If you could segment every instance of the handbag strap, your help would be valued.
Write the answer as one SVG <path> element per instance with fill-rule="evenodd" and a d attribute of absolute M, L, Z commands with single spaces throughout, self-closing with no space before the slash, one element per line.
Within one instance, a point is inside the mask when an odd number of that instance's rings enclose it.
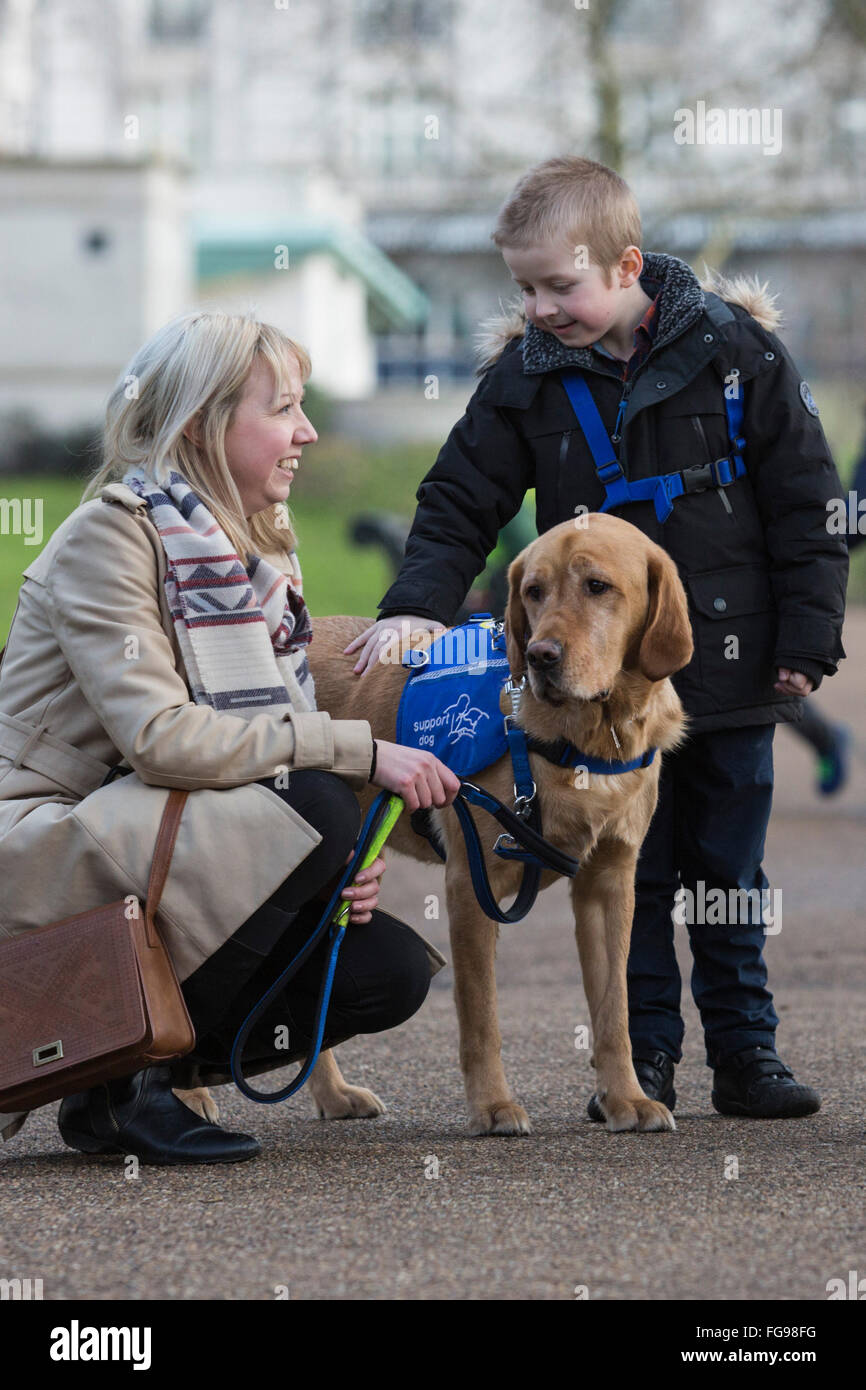
<path fill-rule="evenodd" d="M 157 838 L 147 887 L 145 921 L 145 937 L 149 947 L 156 948 L 160 943 L 154 920 L 162 895 L 180 824 L 182 814 L 188 794 L 188 790 L 172 789 L 163 812 Z"/>

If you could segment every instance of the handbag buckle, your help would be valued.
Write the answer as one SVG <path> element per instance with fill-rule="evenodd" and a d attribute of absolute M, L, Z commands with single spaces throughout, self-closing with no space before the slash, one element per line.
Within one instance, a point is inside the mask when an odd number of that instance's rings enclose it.
<path fill-rule="evenodd" d="M 53 1061 L 58 1060 L 64 1056 L 62 1040 L 59 1039 L 51 1043 L 43 1045 L 33 1050 L 33 1065 L 37 1067 Z"/>

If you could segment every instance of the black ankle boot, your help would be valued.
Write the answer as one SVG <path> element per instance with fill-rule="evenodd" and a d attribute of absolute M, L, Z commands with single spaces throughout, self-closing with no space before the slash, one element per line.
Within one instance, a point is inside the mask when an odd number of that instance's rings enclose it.
<path fill-rule="evenodd" d="M 819 1094 L 811 1088 L 796 1081 L 792 1072 L 782 1061 L 772 1047 L 757 1046 L 739 1052 L 723 1060 L 714 1070 L 712 1100 L 713 1107 L 722 1115 L 752 1118 L 798 1118 L 816 1113 L 822 1104 Z"/>
<path fill-rule="evenodd" d="M 633 1054 L 633 1063 L 638 1080 L 646 1096 L 650 1099 L 660 1101 L 673 1113 L 676 1102 L 676 1094 L 673 1084 L 675 1062 L 668 1054 L 660 1051 L 646 1053 L 642 1055 Z M 590 1119 L 597 1122 L 603 1122 L 605 1117 L 597 1097 L 594 1093 L 587 1105 L 587 1113 Z"/>
<path fill-rule="evenodd" d="M 115 1153 L 135 1155 L 144 1164 L 165 1165 L 239 1162 L 253 1158 L 261 1151 L 255 1138 L 245 1134 L 228 1132 L 198 1116 L 173 1094 L 170 1065 L 148 1067 L 130 1076 L 117 1079 L 65 1098 L 59 1110 L 58 1123 L 62 1139 L 70 1147 L 89 1154 Z"/>

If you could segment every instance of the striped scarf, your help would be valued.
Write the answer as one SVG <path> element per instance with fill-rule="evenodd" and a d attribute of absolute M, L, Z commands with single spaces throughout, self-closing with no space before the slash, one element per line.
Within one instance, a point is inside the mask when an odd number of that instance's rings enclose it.
<path fill-rule="evenodd" d="M 315 689 L 305 650 L 313 635 L 309 613 L 303 600 L 301 570 L 294 550 L 288 559 L 292 573 L 289 577 L 263 558 L 252 553 L 245 567 L 219 523 L 179 472 L 171 470 L 165 486 L 143 471 L 131 466 L 122 481 L 146 501 L 150 519 L 159 532 L 167 559 L 165 589 L 194 701 L 250 719 L 263 710 L 274 715 L 291 710 L 315 710 Z"/>

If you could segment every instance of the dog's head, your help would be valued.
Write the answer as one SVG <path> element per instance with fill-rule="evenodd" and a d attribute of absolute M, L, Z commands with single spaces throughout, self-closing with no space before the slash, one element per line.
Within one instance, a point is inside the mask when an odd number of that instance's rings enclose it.
<path fill-rule="evenodd" d="M 555 705 L 568 700 L 593 700 L 612 690 L 622 672 L 637 672 L 653 683 L 664 679 L 688 664 L 694 650 L 685 593 L 673 560 L 629 522 L 605 514 L 593 513 L 550 529 L 522 551 L 508 568 L 509 598 L 505 617 L 508 661 L 516 679 L 527 673 L 529 685 L 536 697 Z"/>

